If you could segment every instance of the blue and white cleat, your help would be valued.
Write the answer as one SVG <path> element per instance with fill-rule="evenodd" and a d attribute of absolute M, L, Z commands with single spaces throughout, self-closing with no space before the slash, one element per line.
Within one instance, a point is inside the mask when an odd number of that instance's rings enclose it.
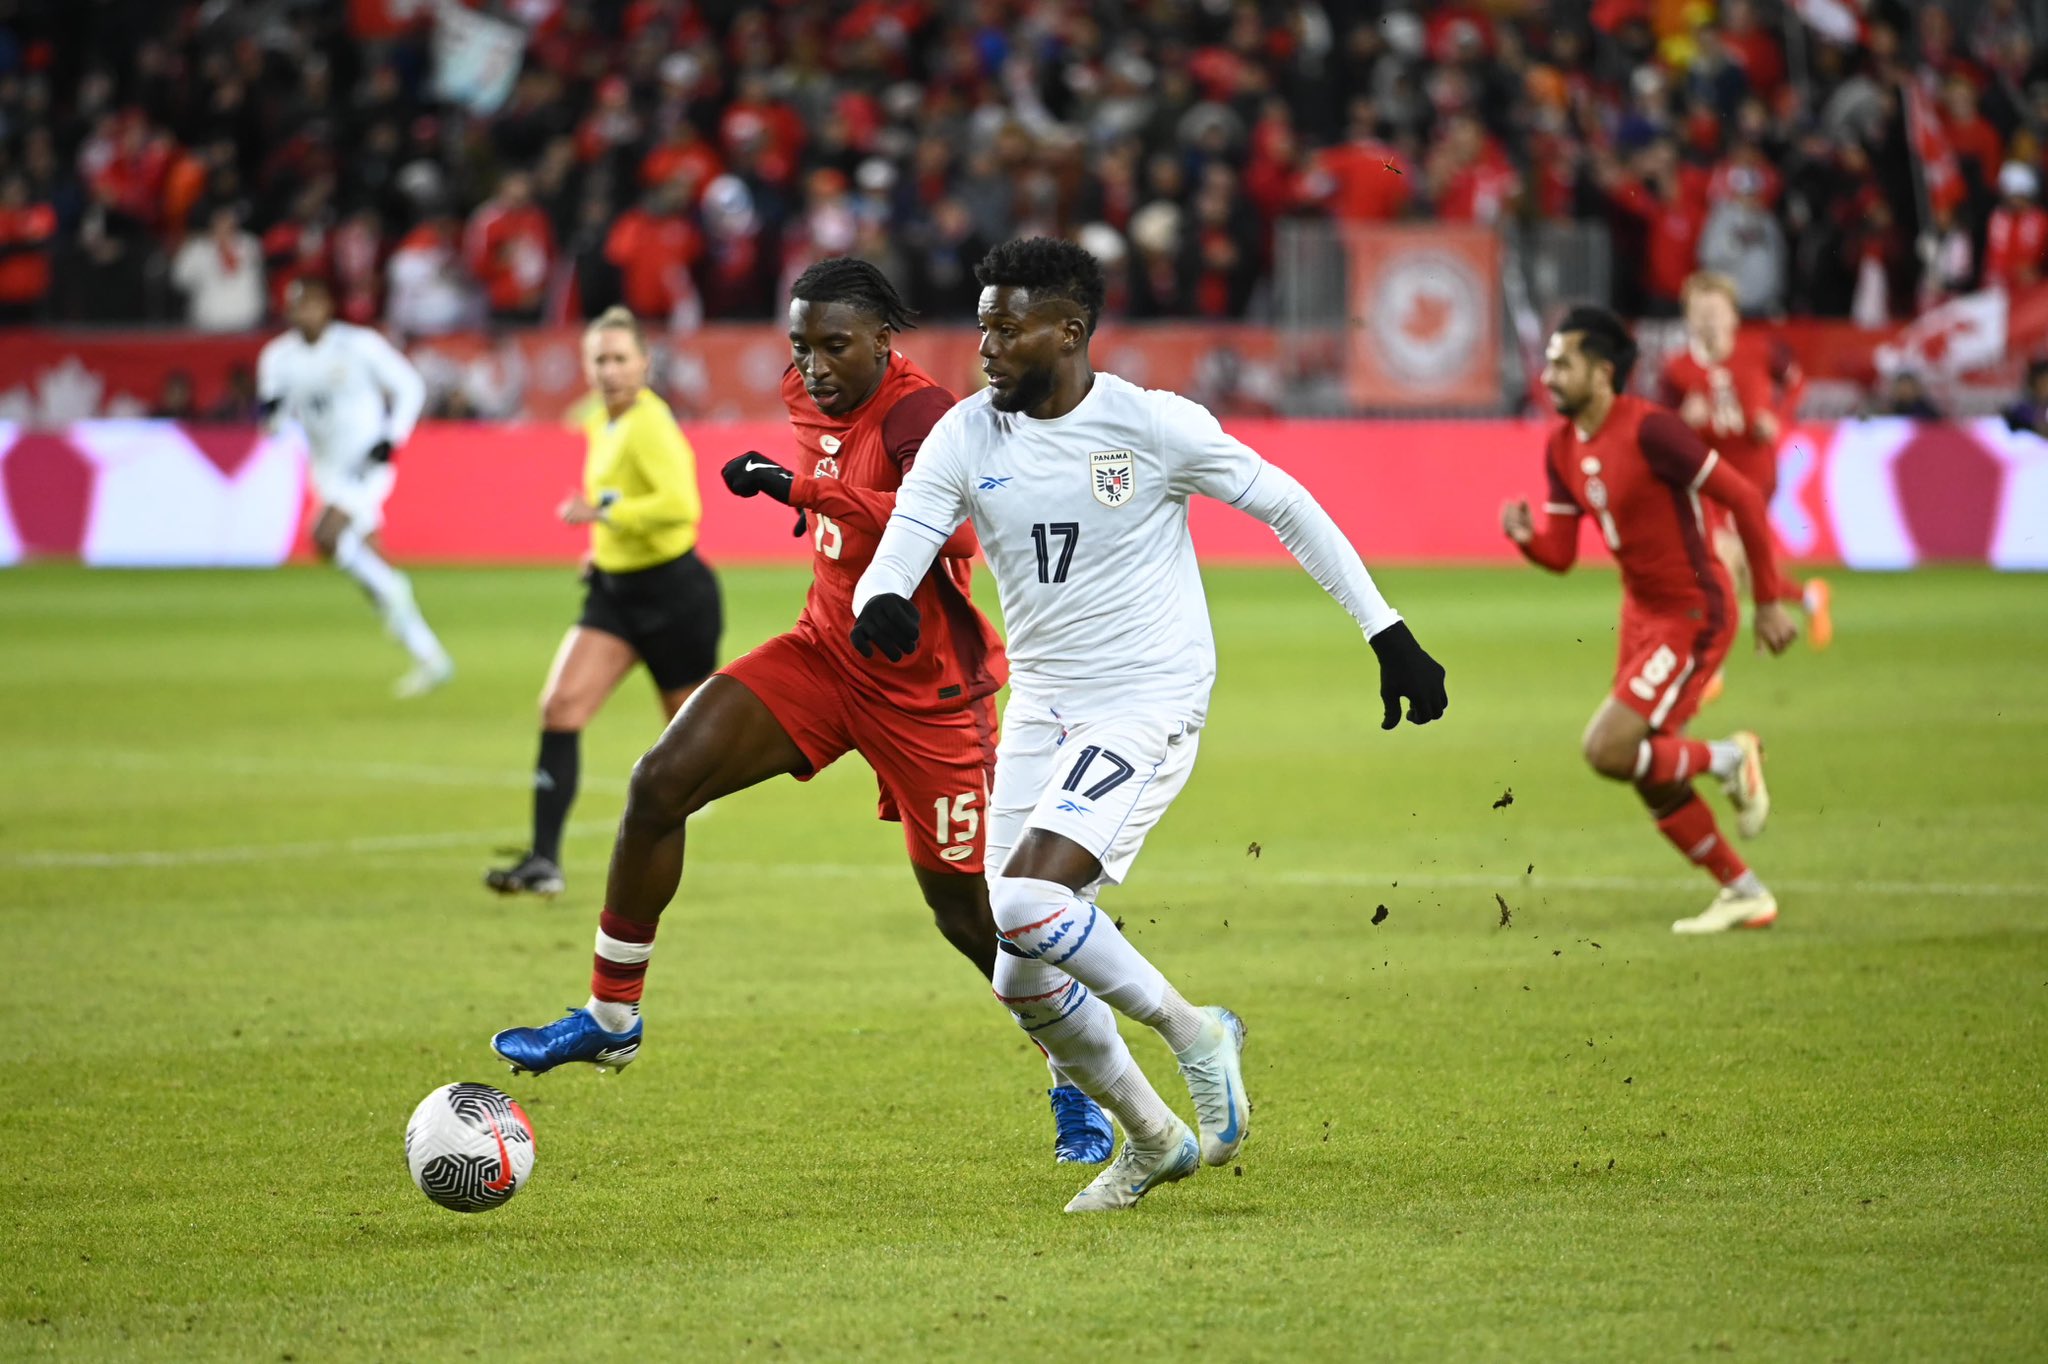
<path fill-rule="evenodd" d="M 1207 1006 L 1200 1011 L 1206 1018 L 1203 1037 L 1185 1052 L 1178 1053 L 1179 1069 L 1187 1084 L 1198 1116 L 1202 1160 L 1213 1167 L 1229 1163 L 1248 1136 L 1251 1112 L 1242 1077 L 1241 1057 L 1248 1030 L 1241 1017 L 1221 1006 Z"/>
<path fill-rule="evenodd" d="M 1094 1100 L 1072 1085 L 1061 1085 L 1049 1091 L 1050 1104 L 1056 1123 L 1055 1158 L 1058 1163 L 1100 1164 L 1110 1159 L 1114 1148 L 1114 1130 L 1108 1117 Z"/>
<path fill-rule="evenodd" d="M 1153 1188 L 1186 1178 L 1200 1169 L 1201 1151 L 1195 1136 L 1185 1123 L 1177 1120 L 1158 1148 L 1142 1148 L 1127 1137 L 1115 1161 L 1072 1199 L 1064 1210 L 1069 1213 L 1113 1211 L 1130 1208 Z"/>
<path fill-rule="evenodd" d="M 636 1058 L 644 1027 L 637 1017 L 626 1033 L 605 1032 L 587 1008 L 571 1007 L 564 1017 L 542 1026 L 507 1029 L 494 1035 L 491 1044 L 497 1055 L 511 1065 L 513 1073 L 542 1074 L 564 1063 L 585 1062 L 604 1070 L 619 1071 Z"/>

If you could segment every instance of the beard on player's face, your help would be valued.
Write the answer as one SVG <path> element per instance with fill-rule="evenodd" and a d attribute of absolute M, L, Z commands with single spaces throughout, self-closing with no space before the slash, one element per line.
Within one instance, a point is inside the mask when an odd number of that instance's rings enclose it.
<path fill-rule="evenodd" d="M 1000 412 L 1013 413 L 1026 412 L 1042 403 L 1051 396 L 1056 382 L 1056 372 L 1050 364 L 1039 367 L 1014 371 L 1014 379 L 1006 389 L 995 389 L 991 391 L 990 405 Z"/>

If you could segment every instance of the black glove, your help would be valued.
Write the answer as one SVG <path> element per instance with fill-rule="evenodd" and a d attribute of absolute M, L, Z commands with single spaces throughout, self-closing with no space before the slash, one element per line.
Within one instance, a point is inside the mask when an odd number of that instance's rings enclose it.
<path fill-rule="evenodd" d="M 1390 731 L 1399 725 L 1403 697 L 1409 701 L 1408 719 L 1414 724 L 1425 724 L 1442 716 L 1448 705 L 1444 669 L 1418 644 L 1405 622 L 1398 621 L 1370 638 L 1370 643 L 1379 660 L 1381 672 L 1381 695 L 1385 709 L 1382 728 Z"/>
<path fill-rule="evenodd" d="M 920 612 L 910 600 L 894 594 L 880 594 L 870 600 L 859 614 L 850 636 L 852 643 L 864 658 L 871 658 L 877 647 L 891 663 L 900 661 L 915 651 L 919 638 Z"/>
<path fill-rule="evenodd" d="M 387 439 L 378 442 L 370 448 L 365 457 L 368 462 L 375 465 L 384 465 L 389 463 L 394 452 L 393 443 Z"/>
<path fill-rule="evenodd" d="M 754 451 L 749 451 L 725 463 L 722 470 L 723 479 L 730 492 L 742 498 L 765 494 L 785 505 L 790 505 L 794 476 L 790 470 Z"/>

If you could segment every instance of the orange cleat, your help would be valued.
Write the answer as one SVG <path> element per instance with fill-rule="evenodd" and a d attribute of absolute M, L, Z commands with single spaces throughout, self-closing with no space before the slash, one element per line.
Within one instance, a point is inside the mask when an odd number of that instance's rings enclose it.
<path fill-rule="evenodd" d="M 1816 651 L 1826 650 L 1832 642 L 1833 628 L 1831 609 L 1831 587 L 1825 579 L 1814 578 L 1806 581 L 1801 594 L 1802 607 L 1808 618 L 1808 637 L 1812 648 Z"/>

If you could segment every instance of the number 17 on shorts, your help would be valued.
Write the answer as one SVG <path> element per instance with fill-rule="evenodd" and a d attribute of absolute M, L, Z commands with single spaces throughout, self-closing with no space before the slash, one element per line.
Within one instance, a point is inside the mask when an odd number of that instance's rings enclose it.
<path fill-rule="evenodd" d="M 1179 721 L 1121 720 L 1063 728 L 1057 720 L 1041 715 L 1019 716 L 1013 704 L 999 753 L 992 820 L 1055 832 L 1082 847 L 1102 864 L 1106 881 L 1121 882 L 1147 836 L 1186 783 L 1198 748 L 1198 733 Z M 1012 846 L 1021 830 L 995 829 L 990 838 L 999 846 Z"/>

